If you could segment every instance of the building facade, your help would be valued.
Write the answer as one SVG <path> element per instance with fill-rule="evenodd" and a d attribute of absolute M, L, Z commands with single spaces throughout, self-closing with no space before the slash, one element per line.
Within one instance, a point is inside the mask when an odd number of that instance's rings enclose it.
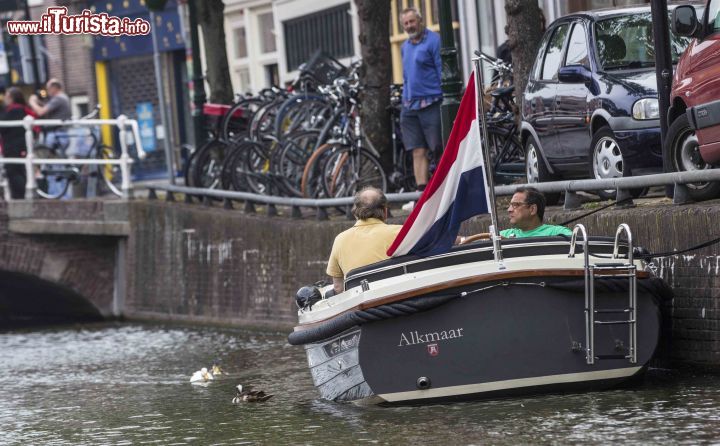
<path fill-rule="evenodd" d="M 160 107 L 153 56 L 152 35 L 108 37 L 93 36 L 93 58 L 99 102 L 102 106 L 102 116 L 109 118 L 123 114 L 139 122 L 142 145 L 147 154 L 146 159 L 137 158 L 132 172 L 137 179 L 167 177 L 166 155 L 164 148 L 165 138 L 169 141 L 172 150 L 179 152 L 178 147 L 187 140 L 190 127 L 188 84 L 185 36 L 180 13 L 182 6 L 173 0 L 169 0 L 163 11 L 155 13 L 152 22 L 157 38 L 165 101 L 163 105 L 168 112 L 168 121 L 165 126 L 161 119 Z M 107 13 L 112 16 L 151 19 L 144 0 L 98 0 L 91 3 L 91 10 L 96 13 Z"/>

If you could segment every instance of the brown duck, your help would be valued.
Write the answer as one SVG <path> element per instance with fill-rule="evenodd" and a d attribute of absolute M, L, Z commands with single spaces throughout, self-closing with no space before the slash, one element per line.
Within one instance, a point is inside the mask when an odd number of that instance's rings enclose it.
<path fill-rule="evenodd" d="M 239 384 L 236 386 L 237 392 L 236 396 L 233 398 L 232 402 L 236 404 L 243 402 L 263 402 L 269 399 L 275 395 L 267 394 L 261 390 L 253 390 L 249 389 L 243 390 L 243 386 Z"/>

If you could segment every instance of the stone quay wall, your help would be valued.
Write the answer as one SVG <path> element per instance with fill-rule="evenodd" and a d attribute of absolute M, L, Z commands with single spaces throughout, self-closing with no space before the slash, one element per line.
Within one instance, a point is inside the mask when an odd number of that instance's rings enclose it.
<path fill-rule="evenodd" d="M 218 207 L 149 201 L 132 203 L 130 207 L 130 233 L 128 241 L 128 284 L 124 313 L 128 318 L 220 323 L 288 330 L 296 323 L 295 292 L 300 286 L 325 278 L 326 261 L 335 235 L 353 223 L 340 216 L 328 221 L 248 214 Z M 670 360 L 718 366 L 720 360 L 720 244 L 689 253 L 655 260 L 659 274 L 674 288 L 675 297 L 665 310 L 672 316 L 672 342 L 663 346 L 664 354 Z M 643 246 L 654 253 L 683 249 L 717 237 L 720 208 L 717 204 L 672 205 L 667 202 L 649 206 L 604 210 L 581 220 L 591 235 L 614 235 L 618 225 L 624 222 L 630 224 L 636 246 Z M 488 217 L 478 217 L 465 223 L 461 231 L 465 235 L 487 231 Z M 559 223 L 588 211 L 548 210 L 545 221 Z M 499 227 L 506 227 L 507 220 L 502 216 Z M 394 218 L 392 222 L 401 223 L 402 219 Z"/>

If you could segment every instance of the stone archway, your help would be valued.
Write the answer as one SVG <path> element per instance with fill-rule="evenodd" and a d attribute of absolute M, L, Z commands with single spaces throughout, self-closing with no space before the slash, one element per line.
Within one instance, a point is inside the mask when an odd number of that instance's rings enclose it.
<path fill-rule="evenodd" d="M 63 323 L 99 321 L 103 319 L 99 309 L 87 299 L 68 287 L 25 273 L 5 271 L 0 271 L 0 329 L 20 327 L 21 326 L 59 324 Z"/>

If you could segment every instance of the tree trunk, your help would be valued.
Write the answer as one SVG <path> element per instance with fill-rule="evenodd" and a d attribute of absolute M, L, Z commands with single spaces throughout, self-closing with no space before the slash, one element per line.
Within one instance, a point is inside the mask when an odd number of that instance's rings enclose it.
<path fill-rule="evenodd" d="M 206 66 L 207 70 L 206 76 L 210 89 L 210 102 L 228 104 L 233 102 L 233 91 L 231 82 L 227 57 L 224 24 L 224 5 L 222 0 L 190 0 L 195 2 L 198 14 L 198 22 L 201 26 L 203 37 Z"/>
<path fill-rule="evenodd" d="M 516 102 L 520 107 L 523 92 L 536 57 L 538 48 L 543 32 L 543 26 L 541 22 L 541 14 L 537 0 L 506 0 L 505 9 L 507 16 L 507 24 L 505 30 L 508 37 L 508 45 L 512 55 L 513 76 L 515 91 Z"/>
<path fill-rule="evenodd" d="M 392 81 L 389 28 L 390 14 L 390 6 L 387 0 L 355 0 L 359 19 L 359 39 L 363 64 L 360 74 L 360 82 L 363 89 L 362 94 L 362 112 L 363 126 L 366 134 L 376 149 L 380 152 L 382 165 L 387 169 L 392 165 L 392 153 L 390 129 L 390 117 L 388 109 L 390 102 L 389 88 Z"/>

